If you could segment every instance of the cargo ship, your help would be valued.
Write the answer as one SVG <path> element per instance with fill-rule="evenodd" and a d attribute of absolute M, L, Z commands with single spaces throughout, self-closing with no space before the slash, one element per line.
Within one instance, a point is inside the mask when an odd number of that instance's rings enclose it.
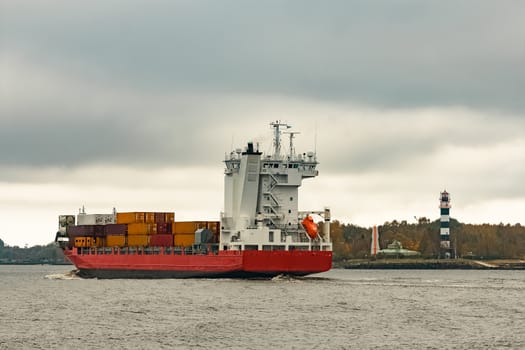
<path fill-rule="evenodd" d="M 60 215 L 55 241 L 63 251 L 66 258 L 75 265 L 79 276 L 89 278 L 192 278 L 196 277 L 267 278 L 279 275 L 301 276 L 328 271 L 332 265 L 332 244 L 330 238 L 330 210 L 326 208 L 310 211 L 298 211 L 298 195 L 303 179 L 318 177 L 316 152 L 296 153 L 293 141 L 297 132 L 285 131 L 291 127 L 287 124 L 278 121 L 269 123 L 273 130 L 273 151 L 266 155 L 259 151 L 259 145 L 249 141 L 244 149 L 236 149 L 225 156 L 224 187 L 224 210 L 220 214 L 220 221 L 175 221 L 175 212 L 118 212 L 114 209 L 110 214 L 87 214 L 83 208 L 75 215 Z M 289 151 L 281 150 L 283 134 L 289 135 Z"/>

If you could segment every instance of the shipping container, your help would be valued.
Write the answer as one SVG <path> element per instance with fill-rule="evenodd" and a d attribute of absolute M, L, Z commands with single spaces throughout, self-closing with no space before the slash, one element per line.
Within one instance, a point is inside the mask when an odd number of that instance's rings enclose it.
<path fill-rule="evenodd" d="M 172 225 L 172 233 L 175 234 L 194 234 L 196 230 L 203 228 L 207 228 L 207 222 L 205 221 L 188 221 L 186 222 L 174 222 Z"/>
<path fill-rule="evenodd" d="M 144 212 L 124 212 L 120 213 L 117 213 L 116 223 L 121 224 L 142 223 L 146 222 L 145 221 L 145 217 Z"/>
<path fill-rule="evenodd" d="M 105 229 L 105 225 L 94 225 L 94 235 L 97 237 L 104 237 L 106 236 Z"/>
<path fill-rule="evenodd" d="M 131 224 L 128 224 L 128 235 L 139 235 L 156 234 L 157 228 L 156 224 L 140 223 L 135 223 Z"/>
<path fill-rule="evenodd" d="M 114 214 L 78 214 L 77 217 L 77 225 L 102 225 L 111 224 L 115 223 L 115 218 Z"/>
<path fill-rule="evenodd" d="M 91 231 L 90 233 L 87 226 L 68 226 L 66 229 L 68 236 L 72 239 L 76 237 L 85 236 L 87 235 L 92 236 L 92 235 Z"/>
<path fill-rule="evenodd" d="M 157 229 L 156 233 L 159 234 L 172 234 L 172 223 L 157 223 Z"/>
<path fill-rule="evenodd" d="M 164 213 L 166 214 L 165 217 L 165 222 L 168 223 L 172 223 L 174 222 L 175 214 L 176 213 L 170 212 L 168 213 Z"/>
<path fill-rule="evenodd" d="M 149 244 L 149 240 L 150 236 L 148 235 L 128 235 L 127 238 L 127 245 L 130 246 L 148 246 Z"/>
<path fill-rule="evenodd" d="M 162 246 L 166 247 L 168 246 L 172 246 L 174 242 L 173 240 L 173 236 L 170 232 L 169 234 L 158 234 L 150 236 L 150 246 Z"/>
<path fill-rule="evenodd" d="M 91 242 L 92 237 L 79 236 L 74 238 L 74 247 L 89 247 Z M 88 241 L 89 239 L 89 243 Z"/>
<path fill-rule="evenodd" d="M 123 235 L 127 234 L 127 229 L 128 225 L 126 224 L 109 224 L 104 227 L 106 235 Z"/>
<path fill-rule="evenodd" d="M 146 212 L 144 213 L 145 221 L 143 222 L 148 223 L 155 223 L 156 221 L 155 222 L 156 217 L 156 213 L 154 212 Z"/>
<path fill-rule="evenodd" d="M 166 213 L 158 212 L 157 212 L 153 214 L 155 214 L 155 222 L 158 223 L 165 223 L 166 219 Z"/>
<path fill-rule="evenodd" d="M 102 247 L 104 243 L 104 240 L 100 238 L 89 237 L 83 236 L 78 236 L 80 237 L 75 237 L 74 242 L 74 246 L 77 247 Z"/>
<path fill-rule="evenodd" d="M 220 222 L 218 221 L 209 221 L 207 224 L 207 228 L 215 235 L 219 235 L 220 231 Z"/>
<path fill-rule="evenodd" d="M 104 237 L 105 235 L 104 225 L 83 225 L 79 226 L 68 226 L 66 230 L 67 233 L 71 238 L 79 236 L 91 236 Z"/>
<path fill-rule="evenodd" d="M 103 237 L 95 237 L 94 240 L 94 245 L 97 247 L 104 247 L 105 245 L 106 238 L 105 236 Z"/>
<path fill-rule="evenodd" d="M 59 218 L 59 227 L 58 231 L 62 233 L 66 233 L 68 228 L 66 227 L 75 225 L 75 216 L 73 215 L 60 215 Z"/>
<path fill-rule="evenodd" d="M 106 246 L 111 247 L 122 247 L 126 246 L 126 236 L 124 235 L 107 235 L 106 240 Z"/>
<path fill-rule="evenodd" d="M 194 240 L 195 244 L 215 243 L 214 236 L 212 232 L 208 229 L 200 229 L 196 231 Z"/>
<path fill-rule="evenodd" d="M 192 246 L 194 243 L 195 238 L 194 234 L 176 234 L 172 237 L 174 237 L 174 246 L 178 246 L 185 247 Z"/>

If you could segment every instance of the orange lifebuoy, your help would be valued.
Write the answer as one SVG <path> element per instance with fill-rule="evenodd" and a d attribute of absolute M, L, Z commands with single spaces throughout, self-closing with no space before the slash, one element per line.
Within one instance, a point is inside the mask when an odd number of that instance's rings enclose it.
<path fill-rule="evenodd" d="M 318 233 L 318 229 L 317 224 L 313 221 L 312 217 L 308 215 L 305 218 L 302 222 L 302 224 L 310 238 L 314 239 L 317 235 Z"/>

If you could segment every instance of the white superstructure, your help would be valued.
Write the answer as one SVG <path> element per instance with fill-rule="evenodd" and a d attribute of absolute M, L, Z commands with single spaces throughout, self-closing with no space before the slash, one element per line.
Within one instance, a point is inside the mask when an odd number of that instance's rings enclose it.
<path fill-rule="evenodd" d="M 287 132 L 290 140 L 288 154 L 281 149 L 282 128 L 291 128 L 288 124 L 277 121 L 270 124 L 274 130 L 273 154 L 265 155 L 251 141 L 244 150 L 236 149 L 225 158 L 224 211 L 221 216 L 220 250 L 332 250 L 329 234 L 330 210 L 326 209 L 320 211 L 298 212 L 298 191 L 303 179 L 312 178 L 318 175 L 316 154 L 312 152 L 296 155 L 292 141 L 297 132 Z M 324 218 L 323 235 L 317 235 L 312 238 L 306 232 L 300 221 L 310 214 L 318 214 Z"/>

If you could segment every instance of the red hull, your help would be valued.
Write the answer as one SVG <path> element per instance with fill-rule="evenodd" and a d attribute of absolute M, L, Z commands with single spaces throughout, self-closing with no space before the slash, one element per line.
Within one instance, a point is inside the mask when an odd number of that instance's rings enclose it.
<path fill-rule="evenodd" d="M 216 254 L 203 255 L 199 254 L 192 255 L 188 254 L 174 255 L 161 252 L 157 255 L 134 254 L 122 255 L 116 253 L 104 254 L 78 254 L 77 249 L 66 249 L 64 252 L 66 256 L 79 270 L 80 275 L 86 277 L 109 278 L 169 278 L 202 277 L 269 277 L 281 274 L 298 275 L 302 276 L 308 274 L 324 272 L 330 269 L 332 264 L 332 251 L 221 251 Z"/>

